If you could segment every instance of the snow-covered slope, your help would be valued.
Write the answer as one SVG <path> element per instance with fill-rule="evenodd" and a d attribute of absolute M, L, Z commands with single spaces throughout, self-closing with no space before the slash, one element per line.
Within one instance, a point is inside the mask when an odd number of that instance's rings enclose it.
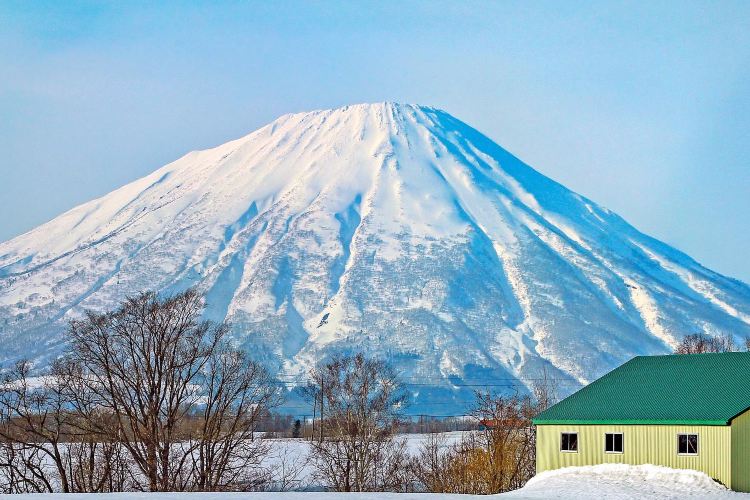
<path fill-rule="evenodd" d="M 210 150 L 194 152 L 114 192 L 73 209 L 30 232 L 0 245 L 0 359 L 24 356 L 45 360 L 65 346 L 65 323 L 87 308 L 100 310 L 114 305 L 126 295 L 150 288 L 169 293 L 195 284 L 206 294 L 208 318 L 233 322 L 236 341 L 267 361 L 291 381 L 325 353 L 360 350 L 390 359 L 412 386 L 421 411 L 444 412 L 457 409 L 476 383 L 492 383 L 495 388 L 528 383 L 544 371 L 573 388 L 636 355 L 668 352 L 683 335 L 698 331 L 750 336 L 750 286 L 708 270 L 684 254 L 637 231 L 617 215 L 538 173 L 477 131 L 443 111 L 422 106 L 379 103 L 284 116 L 249 135 Z M 445 406 L 446 396 L 459 403 Z"/>

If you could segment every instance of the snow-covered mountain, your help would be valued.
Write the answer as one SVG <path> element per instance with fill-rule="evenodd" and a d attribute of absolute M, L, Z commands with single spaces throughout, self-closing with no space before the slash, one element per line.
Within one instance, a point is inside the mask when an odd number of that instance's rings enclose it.
<path fill-rule="evenodd" d="M 295 380 L 316 360 L 331 352 L 358 351 L 389 358 L 413 389 L 418 408 L 436 413 L 457 409 L 477 383 L 499 388 L 527 384 L 544 372 L 570 386 L 586 382 L 635 355 L 668 352 L 683 335 L 691 333 L 750 335 L 750 286 L 708 270 L 684 254 L 636 230 L 617 215 L 538 173 L 477 131 L 443 111 L 423 106 L 382 103 L 287 115 L 245 137 L 206 151 L 193 152 L 141 179 L 65 213 L 51 221 L 0 246 L 0 360 L 26 356 L 44 361 L 64 348 L 66 322 L 88 308 L 102 311 L 128 295 L 148 288 L 170 293 L 195 284 L 206 294 L 208 318 L 232 321 L 235 340 L 279 371 L 282 380 Z"/>

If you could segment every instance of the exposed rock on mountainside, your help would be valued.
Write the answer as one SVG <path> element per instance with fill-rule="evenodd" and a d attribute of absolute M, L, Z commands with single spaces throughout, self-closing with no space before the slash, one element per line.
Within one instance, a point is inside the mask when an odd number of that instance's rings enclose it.
<path fill-rule="evenodd" d="M 0 358 L 8 360 L 23 356 L 46 360 L 65 345 L 65 323 L 88 308 L 102 311 L 128 295 L 150 288 L 169 293 L 194 284 L 206 294 L 208 318 L 233 322 L 236 341 L 281 370 L 281 380 L 292 381 L 325 353 L 363 350 L 374 356 L 387 356 L 412 386 L 420 409 L 440 414 L 460 407 L 476 384 L 490 384 L 496 389 L 526 385 L 544 370 L 571 389 L 636 355 L 668 352 L 683 335 L 691 333 L 750 335 L 750 286 L 708 270 L 684 254 L 637 231 L 617 215 L 538 173 L 477 131 L 443 111 L 422 106 L 379 103 L 284 116 L 245 137 L 206 151 L 193 152 L 141 179 L 68 212 L 26 234 L 0 245 Z"/>

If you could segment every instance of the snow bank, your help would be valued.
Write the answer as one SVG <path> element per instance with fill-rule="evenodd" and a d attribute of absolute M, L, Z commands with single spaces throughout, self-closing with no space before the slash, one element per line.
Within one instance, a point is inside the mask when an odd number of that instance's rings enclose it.
<path fill-rule="evenodd" d="M 573 467 L 542 473 L 535 477 L 523 489 L 499 495 L 488 496 L 429 494 L 366 493 L 330 493 L 314 492 L 280 493 L 164 493 L 160 494 L 132 493 L 73 495 L 56 494 L 48 495 L 24 495 L 2 496 L 11 499 L 69 500 L 75 498 L 84 498 L 88 500 L 234 500 L 245 499 L 268 500 L 320 500 L 329 499 L 352 500 L 475 500 L 493 498 L 507 500 L 568 499 L 572 500 L 629 499 L 682 499 L 686 498 L 750 500 L 750 494 L 736 493 L 726 489 L 703 473 L 689 470 L 677 470 L 659 466 L 649 465 L 632 466 L 623 464 L 606 464 L 594 466 Z"/>
<path fill-rule="evenodd" d="M 660 466 L 650 465 L 603 464 L 594 466 L 572 467 L 542 473 L 531 479 L 524 488 L 499 496 L 503 498 L 534 499 L 573 499 L 582 500 L 607 498 L 608 499 L 634 499 L 639 498 L 668 499 L 699 498 L 703 499 L 750 498 L 750 494 L 743 494 L 732 492 L 703 473 L 691 470 L 678 470 Z"/>

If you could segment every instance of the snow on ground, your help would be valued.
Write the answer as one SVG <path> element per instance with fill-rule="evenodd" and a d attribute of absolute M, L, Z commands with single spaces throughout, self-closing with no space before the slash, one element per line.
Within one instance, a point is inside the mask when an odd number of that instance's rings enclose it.
<path fill-rule="evenodd" d="M 313 492 L 279 493 L 126 493 L 78 495 L 64 494 L 34 495 L 5 495 L 1 497 L 16 499 L 68 500 L 75 498 L 114 500 L 237 500 L 241 499 L 258 500 L 320 500 L 329 499 L 352 500 L 463 500 L 497 498 L 503 500 L 569 499 L 573 500 L 626 499 L 676 499 L 693 498 L 722 500 L 727 499 L 750 499 L 750 494 L 737 493 L 728 490 L 704 474 L 696 471 L 678 470 L 652 465 L 633 466 L 621 464 L 605 464 L 596 466 L 574 467 L 543 473 L 534 478 L 522 489 L 499 495 L 487 496 L 432 494 L 365 493 L 335 493 Z"/>
<path fill-rule="evenodd" d="M 732 492 L 702 472 L 687 470 L 678 470 L 660 466 L 648 465 L 633 466 L 624 464 L 603 464 L 594 466 L 572 467 L 542 473 L 531 479 L 523 489 L 498 496 L 504 499 L 575 499 L 579 500 L 598 499 L 638 499 L 643 498 L 666 499 L 700 498 L 705 499 L 750 499 L 750 494 Z"/>
<path fill-rule="evenodd" d="M 322 489 L 321 483 L 316 482 L 314 475 L 315 471 L 309 457 L 310 449 L 308 441 L 301 439 L 270 439 L 266 442 L 270 445 L 268 456 L 262 461 L 261 466 L 269 470 L 275 483 L 283 482 L 289 485 L 288 489 L 304 490 L 309 489 Z M 430 438 L 431 434 L 405 434 L 397 437 L 406 441 L 406 450 L 411 455 L 417 455 L 424 444 Z M 446 449 L 460 441 L 468 431 L 441 432 L 441 441 L 438 446 Z"/>

